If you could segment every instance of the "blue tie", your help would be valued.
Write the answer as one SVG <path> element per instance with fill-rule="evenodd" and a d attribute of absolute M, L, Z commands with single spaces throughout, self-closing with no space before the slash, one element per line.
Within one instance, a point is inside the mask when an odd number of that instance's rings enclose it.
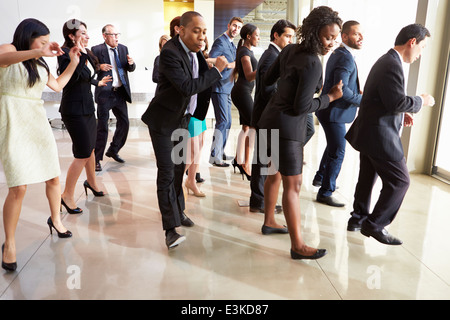
<path fill-rule="evenodd" d="M 126 83 L 124 71 L 123 69 L 117 53 L 117 48 L 111 48 L 111 50 L 113 50 L 118 72 L 120 80 L 121 80 L 123 86 L 124 85 L 125 87 Z"/>

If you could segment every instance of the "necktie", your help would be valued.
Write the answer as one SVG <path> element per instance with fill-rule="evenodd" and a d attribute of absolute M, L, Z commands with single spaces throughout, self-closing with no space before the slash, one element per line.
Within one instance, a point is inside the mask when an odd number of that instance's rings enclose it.
<path fill-rule="evenodd" d="M 191 63 L 193 79 L 194 79 L 198 78 L 199 74 L 198 62 L 197 59 L 196 54 L 197 53 L 193 52 L 188 53 L 191 55 Z M 188 112 L 192 115 L 194 114 L 197 104 L 197 94 L 196 94 L 192 96 L 191 95 L 190 103 L 188 108 Z"/>
<path fill-rule="evenodd" d="M 122 85 L 126 85 L 126 83 L 124 71 L 120 62 L 117 52 L 117 48 L 112 48 L 110 49 L 114 52 L 115 62 L 116 60 L 117 71 L 119 75 L 119 77 L 122 83 Z"/>

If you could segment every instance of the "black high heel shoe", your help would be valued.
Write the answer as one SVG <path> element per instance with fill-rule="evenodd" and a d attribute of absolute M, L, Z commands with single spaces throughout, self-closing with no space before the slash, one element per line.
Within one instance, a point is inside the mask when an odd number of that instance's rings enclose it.
<path fill-rule="evenodd" d="M 238 168 L 241 173 L 242 173 L 242 167 L 237 163 L 236 159 L 237 158 L 233 159 L 232 164 L 234 171 L 235 174 L 236 172 L 236 167 Z"/>
<path fill-rule="evenodd" d="M 244 176 L 246 177 L 248 181 L 251 181 L 251 175 L 248 174 L 242 166 L 241 165 L 242 170 L 241 171 L 242 178 L 244 181 Z"/>
<path fill-rule="evenodd" d="M 69 207 L 67 205 L 61 197 L 61 205 L 60 212 L 62 212 L 62 206 L 64 206 L 69 214 L 79 214 L 83 212 L 83 210 L 82 209 L 78 207 L 74 209 L 72 209 Z"/>
<path fill-rule="evenodd" d="M 51 235 L 52 233 L 52 227 L 57 233 L 59 238 L 67 238 L 72 237 L 72 235 L 71 231 L 67 230 L 67 231 L 63 233 L 59 232 L 53 224 L 51 217 L 49 217 L 47 221 L 48 227 L 49 225 L 50 233 Z"/>
<path fill-rule="evenodd" d="M 9 263 L 5 263 L 3 260 L 4 244 L 2 246 L 2 268 L 6 270 L 7 271 L 15 271 L 17 268 L 17 262 Z"/>
<path fill-rule="evenodd" d="M 87 197 L 87 189 L 90 189 L 94 195 L 94 196 L 101 197 L 105 195 L 103 191 L 97 191 L 92 188 L 89 184 L 87 180 L 85 180 L 83 185 L 85 190 L 86 195 Z"/>

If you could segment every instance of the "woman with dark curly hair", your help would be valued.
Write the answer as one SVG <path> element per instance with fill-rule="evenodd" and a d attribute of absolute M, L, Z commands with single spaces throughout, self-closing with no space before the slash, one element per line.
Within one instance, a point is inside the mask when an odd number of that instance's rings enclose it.
<path fill-rule="evenodd" d="M 301 234 L 301 215 L 299 197 L 302 182 L 303 148 L 306 138 L 306 123 L 308 114 L 328 107 L 331 102 L 342 97 L 342 81 L 333 87 L 328 94 L 315 98 L 315 94 L 320 92 L 322 85 L 322 64 L 317 55 L 325 55 L 331 51 L 340 32 L 342 22 L 337 13 L 328 7 L 323 6 L 314 9 L 304 21 L 297 34 L 300 43 L 290 45 L 284 48 L 265 76 L 265 85 L 271 85 L 278 80 L 277 91 L 274 95 L 264 111 L 258 124 L 261 129 L 268 129 L 271 143 L 269 147 L 271 165 L 265 185 L 265 209 L 274 211 L 278 194 L 271 191 L 272 181 L 277 181 L 276 174 L 280 174 L 283 185 L 282 205 L 291 241 L 291 259 L 317 259 L 323 257 L 326 253 L 326 249 L 315 249 L 306 245 Z M 277 232 L 277 228 L 272 228 L 273 233 Z M 275 131 L 280 135 L 275 137 Z"/>

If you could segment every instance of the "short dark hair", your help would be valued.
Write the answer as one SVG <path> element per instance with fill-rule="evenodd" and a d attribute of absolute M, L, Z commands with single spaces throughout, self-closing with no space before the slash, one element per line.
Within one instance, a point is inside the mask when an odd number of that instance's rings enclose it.
<path fill-rule="evenodd" d="M 360 23 L 356 21 L 352 20 L 345 22 L 342 27 L 342 33 L 348 34 L 353 26 L 360 25 Z"/>
<path fill-rule="evenodd" d="M 181 16 L 180 21 L 180 26 L 184 26 L 185 27 L 191 22 L 194 17 L 201 17 L 203 16 L 199 13 L 195 11 L 187 11 Z"/>
<path fill-rule="evenodd" d="M 234 16 L 236 17 L 231 18 L 228 24 L 231 25 L 233 21 L 237 21 L 243 24 L 244 23 L 242 18 L 240 17 Z"/>
<path fill-rule="evenodd" d="M 398 35 L 395 41 L 395 46 L 400 46 L 405 44 L 411 39 L 416 39 L 417 43 L 419 43 L 425 39 L 427 37 L 431 37 L 429 30 L 420 24 L 410 24 L 402 29 Z"/>
<path fill-rule="evenodd" d="M 294 30 L 295 31 L 296 30 L 296 26 L 287 20 L 283 19 L 279 20 L 273 25 L 273 26 L 271 30 L 270 39 L 270 41 L 274 41 L 275 39 L 274 33 L 275 34 L 276 32 L 279 36 L 280 35 L 284 33 L 286 28 L 290 28 Z"/>

